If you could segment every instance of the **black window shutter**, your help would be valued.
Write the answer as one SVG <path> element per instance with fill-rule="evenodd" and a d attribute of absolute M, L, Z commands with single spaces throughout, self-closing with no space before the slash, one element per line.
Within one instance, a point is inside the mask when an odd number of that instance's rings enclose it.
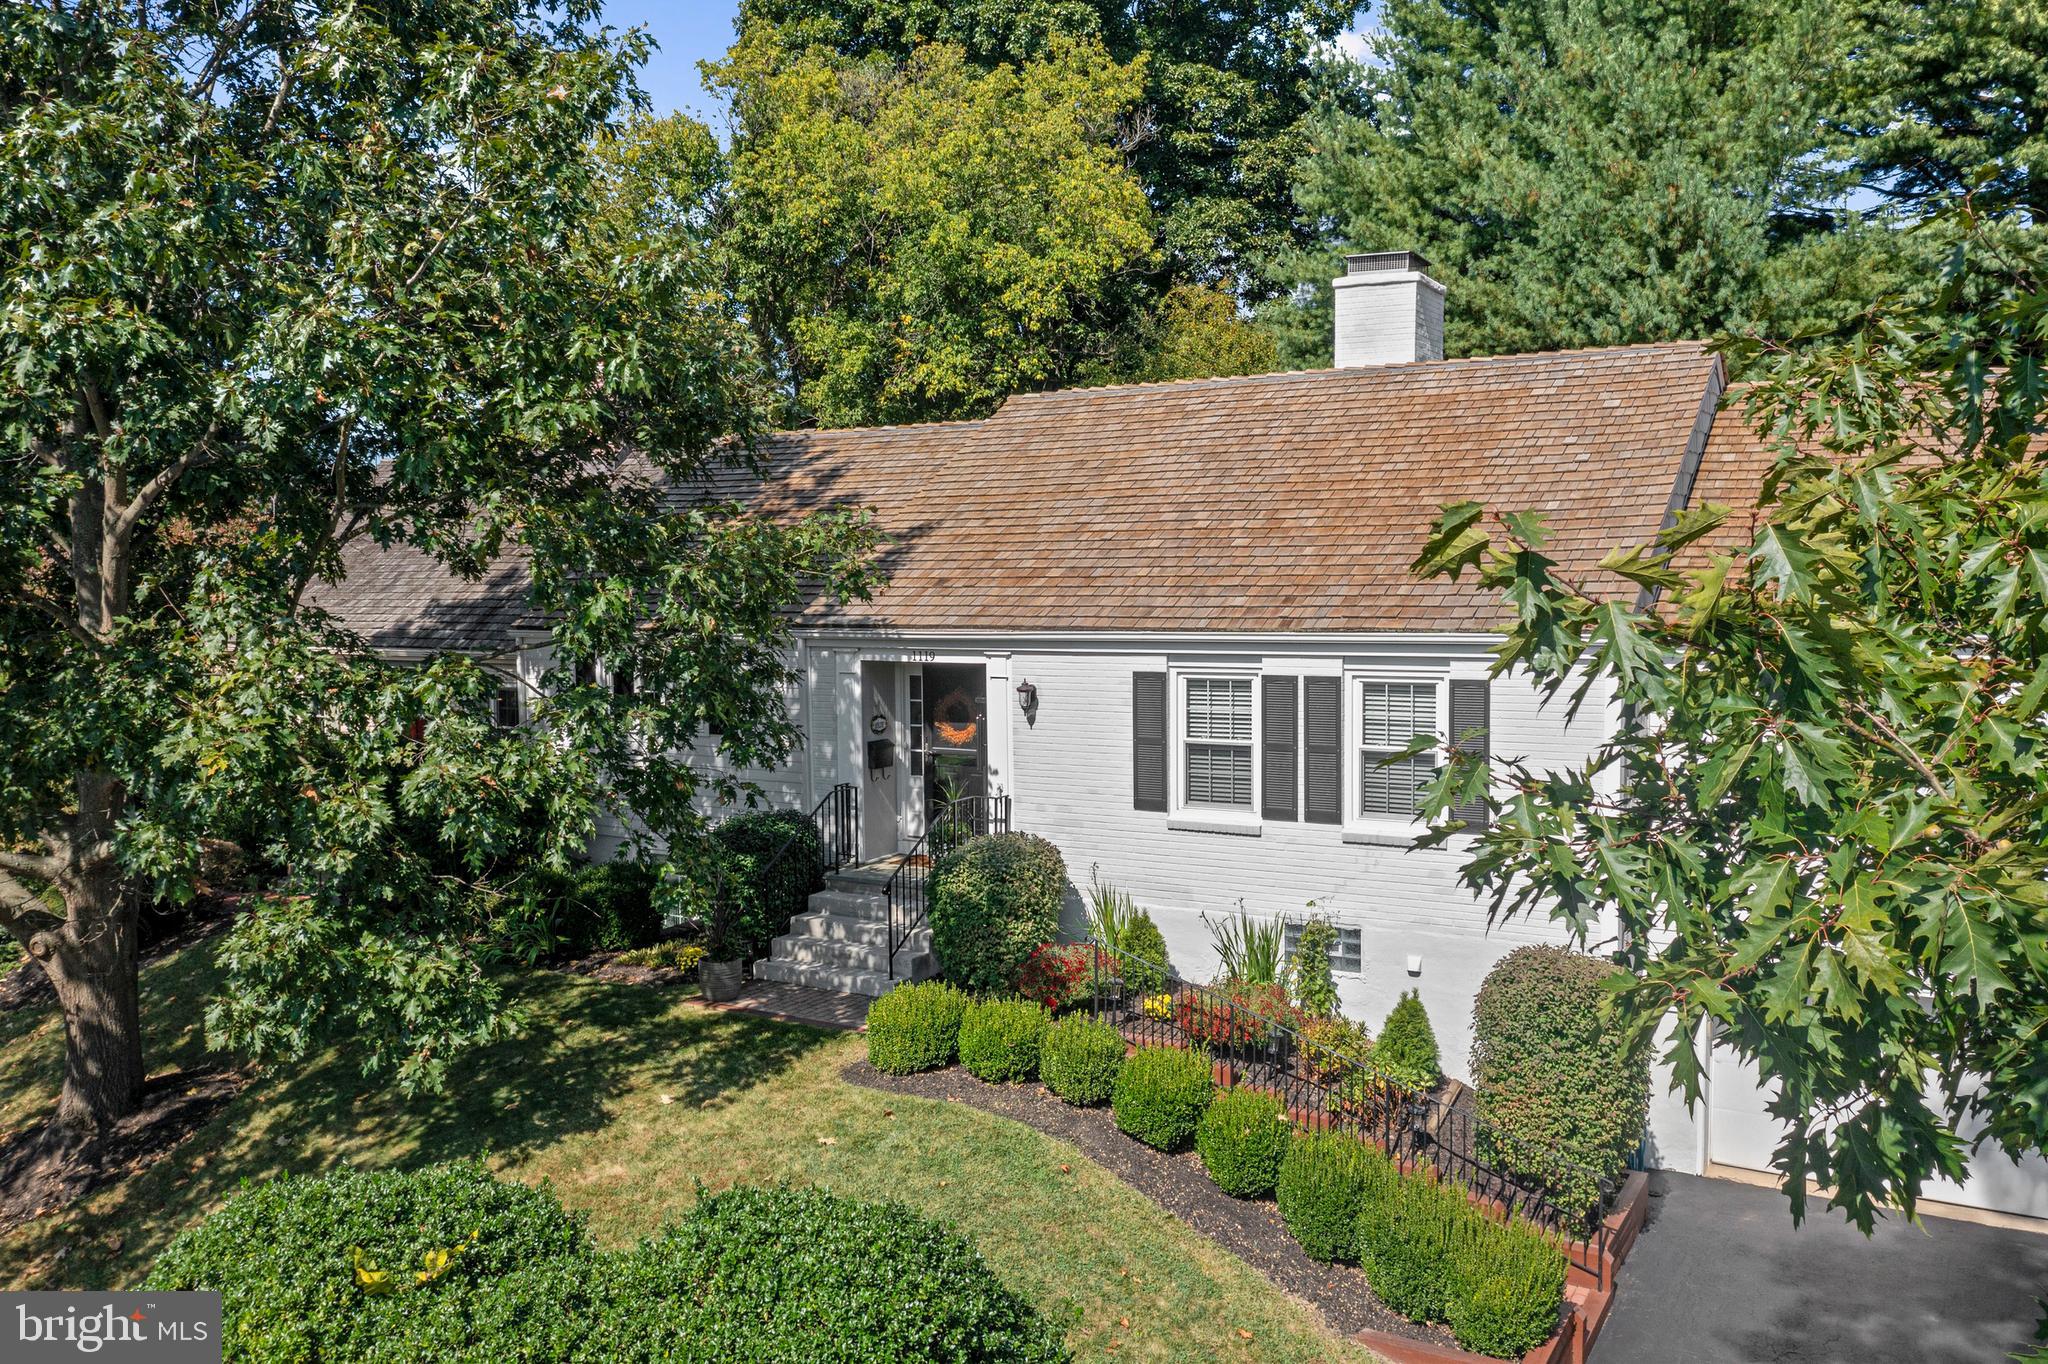
<path fill-rule="evenodd" d="M 1262 816 L 1267 819 L 1293 821 L 1299 818 L 1298 802 L 1297 678 L 1289 676 L 1264 676 L 1262 680 Z"/>
<path fill-rule="evenodd" d="M 1162 672 L 1133 673 L 1133 803 L 1135 809 L 1164 812 L 1168 810 L 1168 691 L 1166 674 Z"/>
<path fill-rule="evenodd" d="M 1450 725 L 1452 745 L 1458 753 L 1474 755 L 1484 761 L 1490 757 L 1490 684 L 1484 680 L 1452 680 L 1450 684 Z M 1475 799 L 1460 804 L 1452 810 L 1453 816 L 1473 829 L 1485 828 L 1491 822 L 1485 802 Z"/>
<path fill-rule="evenodd" d="M 1342 680 L 1338 677 L 1303 677 L 1303 742 L 1304 784 L 1303 818 L 1309 822 L 1333 824 L 1342 823 L 1342 789 L 1341 712 Z"/>

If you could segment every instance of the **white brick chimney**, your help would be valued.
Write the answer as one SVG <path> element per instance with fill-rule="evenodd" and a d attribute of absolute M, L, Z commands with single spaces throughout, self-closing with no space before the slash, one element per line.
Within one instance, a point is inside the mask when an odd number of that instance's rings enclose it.
<path fill-rule="evenodd" d="M 1333 280 L 1335 309 L 1334 348 L 1336 367 L 1353 367 L 1442 359 L 1445 287 L 1428 274 L 1429 264 L 1419 253 L 1398 251 L 1347 255 L 1347 273 Z"/>

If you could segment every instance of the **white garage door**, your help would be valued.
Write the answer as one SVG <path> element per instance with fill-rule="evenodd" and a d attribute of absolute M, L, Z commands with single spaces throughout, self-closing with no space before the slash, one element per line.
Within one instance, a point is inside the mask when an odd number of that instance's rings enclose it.
<path fill-rule="evenodd" d="M 1783 1136 L 1783 1127 L 1765 1107 L 1773 1092 L 1760 1084 L 1755 1065 L 1740 1058 L 1726 1047 L 1714 1048 L 1707 1107 L 1709 1160 L 1722 1165 L 1769 1172 L 1773 1152 Z M 1943 1179 L 1928 1182 L 1921 1193 L 1924 1199 L 1967 1207 L 2048 1219 L 2048 1160 L 2032 1154 L 2015 1165 L 1995 1144 L 1989 1144 L 1971 1157 L 1972 1178 L 1961 1184 Z M 1980 1129 L 1973 1125 L 1962 1132 L 1966 1140 Z"/>

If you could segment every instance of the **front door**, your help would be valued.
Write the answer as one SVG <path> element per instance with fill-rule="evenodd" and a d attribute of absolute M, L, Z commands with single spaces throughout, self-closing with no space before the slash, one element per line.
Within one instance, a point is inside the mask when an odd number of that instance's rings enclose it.
<path fill-rule="evenodd" d="M 978 664 L 928 664 L 923 665 L 920 689 L 925 757 L 923 764 L 923 800 L 926 816 L 924 827 L 931 827 L 931 813 L 956 800 L 984 797 L 987 793 L 988 729 L 986 667 Z"/>

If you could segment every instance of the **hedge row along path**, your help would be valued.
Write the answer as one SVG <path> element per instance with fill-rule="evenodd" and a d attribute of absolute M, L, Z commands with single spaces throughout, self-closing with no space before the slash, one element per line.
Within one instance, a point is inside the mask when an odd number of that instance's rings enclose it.
<path fill-rule="evenodd" d="M 1066 1104 L 1039 1084 L 997 1085 L 980 1081 L 958 1066 L 901 1077 L 882 1074 L 860 1060 L 842 1070 L 846 1081 L 880 1091 L 960 1103 L 1021 1123 L 1070 1144 L 1175 1217 L 1241 1259 L 1284 1292 L 1313 1306 L 1332 1330 L 1348 1337 L 1366 1328 L 1453 1349 L 1457 1347 L 1448 1329 L 1410 1321 L 1381 1304 L 1358 1267 L 1315 1262 L 1302 1251 L 1270 1200 L 1240 1200 L 1223 1193 L 1209 1177 L 1196 1152 L 1167 1155 L 1119 1132 L 1108 1107 L 1079 1108 Z"/>

